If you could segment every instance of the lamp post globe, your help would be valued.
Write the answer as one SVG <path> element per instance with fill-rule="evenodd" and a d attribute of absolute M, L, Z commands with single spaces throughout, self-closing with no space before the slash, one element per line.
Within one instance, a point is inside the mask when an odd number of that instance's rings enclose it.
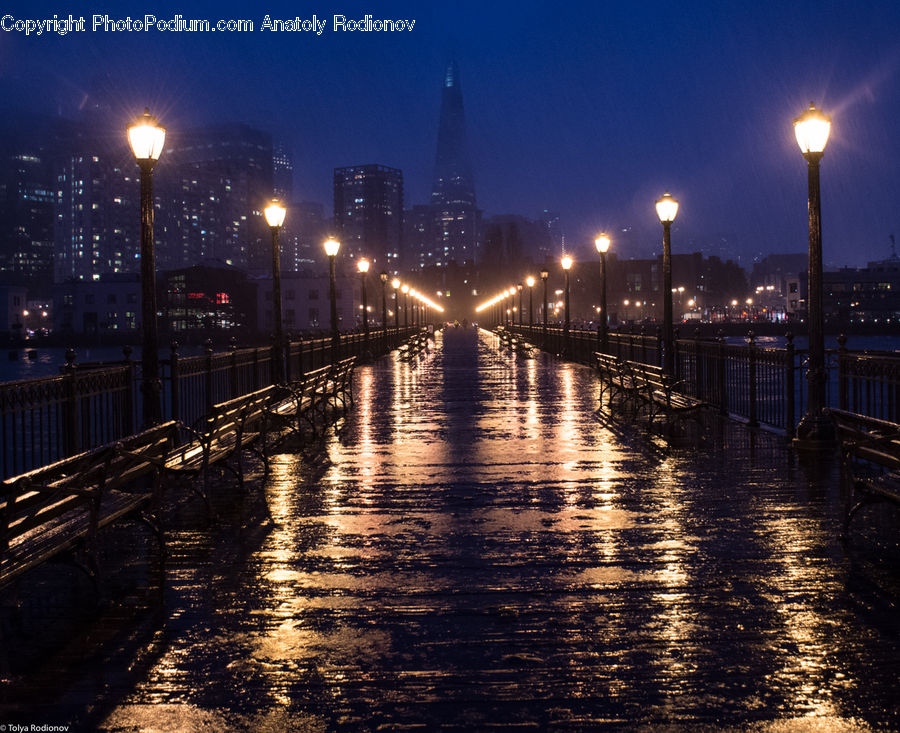
<path fill-rule="evenodd" d="M 549 271 L 545 269 L 540 271 L 540 275 L 543 285 L 543 298 L 542 321 L 542 340 L 546 349 L 546 332 L 548 320 L 548 285 Z"/>
<path fill-rule="evenodd" d="M 659 220 L 663 226 L 663 332 L 664 366 L 665 372 L 670 375 L 674 374 L 674 336 L 672 306 L 671 238 L 671 225 L 678 213 L 678 202 L 667 191 L 656 203 L 656 209 Z"/>
<path fill-rule="evenodd" d="M 395 328 L 399 329 L 399 311 L 400 307 L 399 296 L 399 290 L 402 282 L 396 277 L 390 282 L 394 292 L 394 312 Z"/>
<path fill-rule="evenodd" d="M 607 311 L 607 281 L 606 254 L 609 249 L 611 241 L 607 234 L 602 233 L 595 239 L 595 247 L 600 255 L 601 267 L 601 311 L 599 315 L 598 339 L 601 352 L 606 353 L 608 344 L 608 325 L 609 321 Z"/>
<path fill-rule="evenodd" d="M 565 299 L 564 303 L 563 354 L 564 358 L 568 358 L 570 349 L 569 347 L 570 331 L 570 288 L 569 271 L 573 263 L 572 257 L 568 255 L 564 255 L 561 260 L 561 265 L 565 274 Z"/>
<path fill-rule="evenodd" d="M 367 301 L 366 276 L 370 267 L 369 260 L 362 258 L 357 261 L 357 268 L 360 275 L 363 318 L 363 328 L 366 340 L 367 342 L 369 333 L 367 312 L 368 306 Z"/>
<path fill-rule="evenodd" d="M 272 261 L 272 275 L 273 279 L 272 300 L 274 323 L 273 376 L 276 383 L 284 382 L 284 346 L 280 258 L 279 233 L 286 216 L 286 209 L 277 199 L 273 199 L 264 210 L 264 215 L 272 235 L 271 253 Z"/>
<path fill-rule="evenodd" d="M 831 120 L 811 103 L 809 108 L 794 121 L 795 135 L 803 157 L 807 160 L 808 178 L 808 355 L 807 386 L 808 392 L 806 412 L 797 427 L 797 435 L 794 443 L 799 449 L 828 450 L 833 446 L 835 438 L 834 425 L 824 411 L 827 376 L 825 365 L 823 287 L 823 273 L 821 229 L 820 165 L 831 129 Z"/>
<path fill-rule="evenodd" d="M 534 277 L 529 275 L 526 279 L 526 284 L 529 290 L 529 327 L 533 329 L 533 288 L 536 282 Z"/>
<path fill-rule="evenodd" d="M 515 286 L 519 296 L 518 309 L 518 316 L 519 326 L 523 325 L 523 317 L 524 313 L 523 306 L 523 293 L 524 287 L 523 283 L 519 283 Z"/>
<path fill-rule="evenodd" d="M 323 245 L 326 254 L 329 259 L 330 289 L 330 314 L 332 338 L 332 358 L 335 363 L 339 358 L 340 337 L 338 325 L 338 320 L 336 296 L 335 265 L 336 256 L 340 248 L 340 242 L 333 238 L 328 238 Z"/>
<path fill-rule="evenodd" d="M 409 291 L 410 289 L 408 285 L 404 284 L 400 288 L 404 296 L 404 327 L 408 329 L 409 323 Z"/>
<path fill-rule="evenodd" d="M 367 274 L 370 268 L 370 264 L 368 260 L 364 258 L 360 258 L 357 262 L 357 268 L 360 277 L 363 324 L 364 341 L 363 344 L 363 352 L 365 359 L 370 360 L 371 356 L 369 336 L 368 308 L 367 295 L 367 285 L 366 280 Z"/>
<path fill-rule="evenodd" d="M 149 112 L 146 108 L 144 114 L 127 128 L 127 136 L 136 161 L 140 169 L 140 205 L 141 211 L 140 246 L 142 302 L 141 326 L 142 330 L 142 367 L 143 425 L 148 426 L 160 423 L 162 419 L 161 404 L 161 384 L 159 376 L 158 335 L 155 257 L 153 235 L 154 213 L 152 187 L 152 171 L 163 150 L 166 131 Z"/>

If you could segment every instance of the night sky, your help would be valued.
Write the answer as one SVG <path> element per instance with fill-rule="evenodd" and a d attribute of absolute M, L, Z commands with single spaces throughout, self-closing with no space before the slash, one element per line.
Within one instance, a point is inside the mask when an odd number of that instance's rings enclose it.
<path fill-rule="evenodd" d="M 491 2 L 399 3 L 327 1 L 312 3 L 7 3 L 2 12 L 25 19 L 104 13 L 114 18 L 171 17 L 254 20 L 254 33 L 90 32 L 26 37 L 21 33 L 0 33 L 0 108 L 5 113 L 28 108 L 74 116 L 87 95 L 99 94 L 125 122 L 147 105 L 169 129 L 211 121 L 242 121 L 268 130 L 286 142 L 294 155 L 296 200 L 318 200 L 330 211 L 333 167 L 374 162 L 404 170 L 407 206 L 427 202 L 430 190 L 443 69 L 451 58 L 459 62 L 478 200 L 487 215 L 512 212 L 534 217 L 545 208 L 560 212 L 570 242 L 576 249 L 600 229 L 634 228 L 640 246 L 619 256 L 645 256 L 659 249 L 660 229 L 652 203 L 668 188 L 681 202 L 672 250 L 691 250 L 725 236 L 745 267 L 759 254 L 806 251 L 806 166 L 793 137 L 792 120 L 813 101 L 833 117 L 832 135 L 822 165 L 823 237 L 826 265 L 857 264 L 890 256 L 889 234 L 900 236 L 900 134 L 900 2 L 755 2 L 531 3 Z M 338 13 L 355 20 L 370 12 L 375 18 L 416 19 L 413 32 L 335 32 L 330 21 Z M 282 19 L 319 17 L 330 22 L 323 34 L 260 31 L 264 15 Z"/>

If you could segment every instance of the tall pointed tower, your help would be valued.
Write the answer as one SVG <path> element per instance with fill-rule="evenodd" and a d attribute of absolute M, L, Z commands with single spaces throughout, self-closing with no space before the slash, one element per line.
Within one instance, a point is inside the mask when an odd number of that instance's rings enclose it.
<path fill-rule="evenodd" d="M 466 137 L 464 108 L 457 64 L 452 61 L 448 66 L 443 80 L 441 109 L 438 133 L 436 159 L 431 199 L 435 225 L 433 262 L 446 265 L 454 261 L 460 264 L 475 258 L 479 232 L 480 214 L 477 208 L 473 178 Z"/>

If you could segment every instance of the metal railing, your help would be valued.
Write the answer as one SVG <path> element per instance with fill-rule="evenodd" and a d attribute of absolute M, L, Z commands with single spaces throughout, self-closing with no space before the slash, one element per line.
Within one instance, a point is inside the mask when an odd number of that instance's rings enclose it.
<path fill-rule="evenodd" d="M 676 338 L 673 344 L 675 373 L 682 391 L 707 403 L 721 414 L 744 418 L 751 426 L 762 426 L 784 432 L 789 439 L 794 436 L 797 424 L 804 412 L 806 399 L 807 350 L 795 348 L 792 335 L 787 334 L 784 348 L 759 347 L 751 331 L 745 344 L 728 344 L 721 335 L 717 338 Z M 826 405 L 900 423 L 900 355 L 893 352 L 848 351 L 845 337 L 839 337 L 840 349 L 826 351 L 827 382 Z M 601 350 L 599 336 L 594 330 L 571 329 L 567 340 L 562 327 L 513 325 L 506 327 L 543 350 L 586 364 L 593 364 L 593 353 Z M 661 330 L 642 327 L 638 333 L 612 332 L 608 334 L 606 352 L 621 359 L 663 366 L 664 347 Z"/>
<path fill-rule="evenodd" d="M 57 460 L 133 432 L 134 412 L 133 385 L 135 381 L 135 370 L 133 364 L 79 371 L 71 358 L 60 376 L 0 384 L 0 466 L 4 478 Z"/>
<path fill-rule="evenodd" d="M 891 352 L 850 352 L 845 347 L 846 340 L 841 337 L 840 347 L 833 355 L 837 362 L 838 380 L 837 388 L 838 396 L 838 406 L 842 409 L 896 423 L 900 422 L 900 358 Z"/>
<path fill-rule="evenodd" d="M 117 362 L 76 364 L 74 350 L 69 350 L 59 376 L 0 383 L 0 469 L 4 478 L 44 465 L 84 450 L 137 432 L 143 421 L 140 395 L 141 363 L 130 358 L 131 348 L 125 347 L 123 361 Z M 227 351 L 214 352 L 213 343 L 206 341 L 202 355 L 180 356 L 177 343 L 172 344 L 167 358 L 161 360 L 162 400 L 163 420 L 176 419 L 190 425 L 207 413 L 214 404 L 255 391 L 273 383 L 273 347 L 238 348 L 233 343 Z M 421 328 L 408 327 L 373 330 L 367 335 L 355 332 L 341 334 L 337 345 L 330 336 L 290 340 L 285 347 L 285 374 L 288 379 L 296 379 L 304 373 L 347 357 L 372 358 L 389 352 Z"/>

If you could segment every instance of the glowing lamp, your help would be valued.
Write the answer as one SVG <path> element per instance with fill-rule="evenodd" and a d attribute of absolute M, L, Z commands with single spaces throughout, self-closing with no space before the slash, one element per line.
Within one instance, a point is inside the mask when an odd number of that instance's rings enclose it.
<path fill-rule="evenodd" d="M 332 257 L 336 256 L 340 247 L 340 242 L 332 238 L 330 238 L 324 242 L 324 248 L 327 256 Z"/>
<path fill-rule="evenodd" d="M 831 119 L 816 108 L 812 102 L 808 110 L 802 115 L 794 120 L 795 135 L 801 151 L 804 155 L 810 154 L 819 155 L 823 154 L 830 133 Z"/>
<path fill-rule="evenodd" d="M 269 205 L 264 210 L 265 217 L 268 224 L 271 228 L 278 228 L 282 226 L 285 219 L 286 209 L 277 199 L 273 199 Z"/>
<path fill-rule="evenodd" d="M 678 208 L 678 203 L 667 191 L 656 203 L 656 208 L 659 220 L 664 224 L 673 222 L 677 214 Z"/>
<path fill-rule="evenodd" d="M 135 158 L 139 161 L 157 161 L 161 154 L 165 140 L 165 129 L 157 123 L 156 118 L 149 114 L 149 109 L 145 109 L 145 114 L 127 129 L 128 138 Z"/>
<path fill-rule="evenodd" d="M 611 240 L 607 234 L 602 233 L 595 239 L 595 245 L 598 252 L 605 254 L 609 249 Z"/>

